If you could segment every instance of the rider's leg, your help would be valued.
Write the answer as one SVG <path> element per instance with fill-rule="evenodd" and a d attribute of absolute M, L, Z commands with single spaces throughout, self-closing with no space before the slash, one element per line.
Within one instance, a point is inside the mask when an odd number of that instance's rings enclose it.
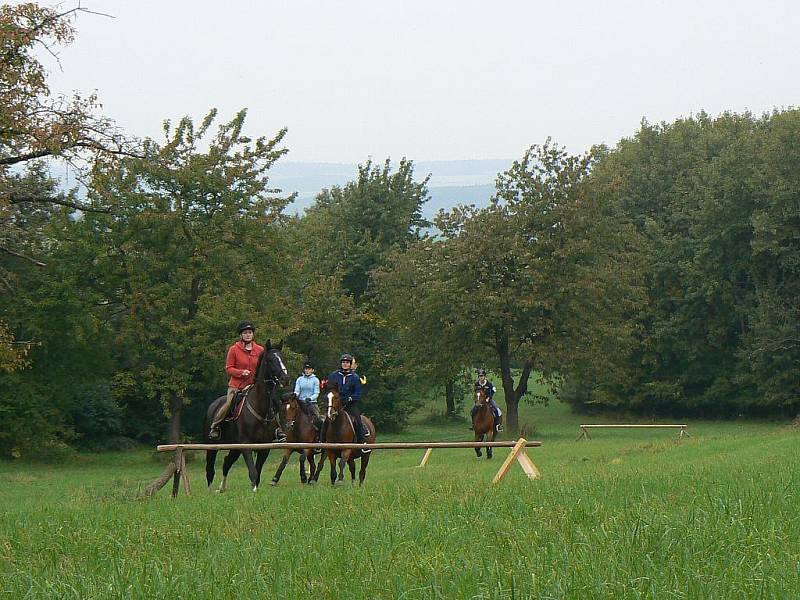
<path fill-rule="evenodd" d="M 356 443 L 361 444 L 366 443 L 366 439 L 369 435 L 369 431 L 364 424 L 361 418 L 358 401 L 349 403 L 345 410 L 349 413 L 353 420 L 354 429 L 356 437 Z M 368 452 L 371 450 L 365 450 L 361 452 Z"/>
<path fill-rule="evenodd" d="M 238 390 L 236 387 L 228 387 L 225 403 L 217 410 L 212 423 L 209 434 L 209 438 L 214 439 L 219 438 L 220 434 L 220 427 L 225 418 L 226 417 L 232 403 L 234 397 Z"/>
<path fill-rule="evenodd" d="M 496 423 L 495 427 L 497 432 L 503 431 L 502 422 L 502 416 L 501 412 L 499 408 L 493 399 L 489 399 L 490 404 L 492 408 L 495 417 Z"/>

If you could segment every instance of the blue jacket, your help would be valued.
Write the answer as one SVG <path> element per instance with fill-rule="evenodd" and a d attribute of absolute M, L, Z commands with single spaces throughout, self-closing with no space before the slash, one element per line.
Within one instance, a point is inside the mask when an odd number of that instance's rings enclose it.
<path fill-rule="evenodd" d="M 352 371 L 345 374 L 340 369 L 330 374 L 327 380 L 331 383 L 338 383 L 341 398 L 345 403 L 349 397 L 353 401 L 360 401 L 361 393 L 361 383 L 358 374 Z"/>
<path fill-rule="evenodd" d="M 314 374 L 307 376 L 304 374 L 297 378 L 294 391 L 297 396 L 302 400 L 309 400 L 315 403 L 320 393 L 320 383 L 318 378 Z"/>

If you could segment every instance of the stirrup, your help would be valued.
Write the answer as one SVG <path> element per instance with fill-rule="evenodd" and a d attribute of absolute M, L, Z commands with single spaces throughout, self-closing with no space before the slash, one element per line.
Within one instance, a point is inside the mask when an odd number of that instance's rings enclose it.
<path fill-rule="evenodd" d="M 220 438 L 220 432 L 219 428 L 212 427 L 209 432 L 208 437 L 210 439 L 215 440 Z"/>
<path fill-rule="evenodd" d="M 502 432 L 503 430 L 503 426 L 501 424 L 497 424 L 495 428 L 497 432 Z"/>

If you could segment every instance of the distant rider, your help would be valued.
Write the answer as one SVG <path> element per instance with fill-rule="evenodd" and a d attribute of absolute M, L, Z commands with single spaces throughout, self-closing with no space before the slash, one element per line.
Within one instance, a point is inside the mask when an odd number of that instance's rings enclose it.
<path fill-rule="evenodd" d="M 476 394 L 483 389 L 486 399 L 495 415 L 496 425 L 496 431 L 499 432 L 503 431 L 502 422 L 502 414 L 500 409 L 493 399 L 496 389 L 492 382 L 487 379 L 485 369 L 481 368 L 478 372 L 478 379 L 475 383 L 474 389 Z M 472 408 L 470 417 L 474 418 L 480 407 L 476 403 Z"/>
<path fill-rule="evenodd" d="M 370 434 L 363 422 L 360 415 L 361 381 L 359 375 L 352 368 L 354 358 L 351 354 L 346 353 L 341 355 L 339 369 L 330 374 L 327 381 L 332 384 L 337 384 L 345 411 L 352 417 L 357 444 L 366 443 L 366 439 Z M 365 449 L 364 453 L 370 452 L 369 448 Z"/>
<path fill-rule="evenodd" d="M 311 362 L 305 362 L 303 369 L 303 374 L 298 377 L 295 384 L 294 392 L 297 396 L 304 404 L 311 414 L 315 426 L 320 431 L 322 422 L 317 402 L 320 391 L 320 381 L 314 373 L 314 368 Z"/>

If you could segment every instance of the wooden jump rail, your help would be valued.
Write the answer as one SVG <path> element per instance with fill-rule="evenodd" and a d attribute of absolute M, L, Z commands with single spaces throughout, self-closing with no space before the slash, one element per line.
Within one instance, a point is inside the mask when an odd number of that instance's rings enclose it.
<path fill-rule="evenodd" d="M 584 438 L 587 439 L 592 439 L 588 429 L 613 428 L 679 428 L 679 438 L 681 438 L 685 435 L 690 438 L 690 435 L 687 430 L 688 426 L 687 424 L 581 424 L 579 436 L 575 439 L 577 441 Z"/>
<path fill-rule="evenodd" d="M 337 450 L 352 449 L 427 449 L 419 467 L 426 466 L 433 448 L 487 448 L 506 447 L 511 448 L 511 452 L 493 479 L 493 483 L 498 483 L 503 479 L 515 460 L 519 463 L 524 472 L 531 480 L 540 477 L 540 472 L 525 452 L 525 448 L 542 446 L 541 441 L 531 441 L 521 438 L 515 441 L 471 442 L 406 442 L 362 444 L 318 443 L 298 443 L 286 442 L 255 444 L 212 444 L 194 443 L 158 445 L 156 451 L 163 452 L 175 451 L 175 458 L 167 467 L 160 477 L 147 486 L 145 491 L 147 496 L 151 496 L 165 485 L 171 477 L 173 481 L 172 497 L 177 497 L 181 482 L 187 495 L 191 495 L 191 487 L 185 460 L 184 450 L 241 450 L 302 449 L 333 449 Z"/>

